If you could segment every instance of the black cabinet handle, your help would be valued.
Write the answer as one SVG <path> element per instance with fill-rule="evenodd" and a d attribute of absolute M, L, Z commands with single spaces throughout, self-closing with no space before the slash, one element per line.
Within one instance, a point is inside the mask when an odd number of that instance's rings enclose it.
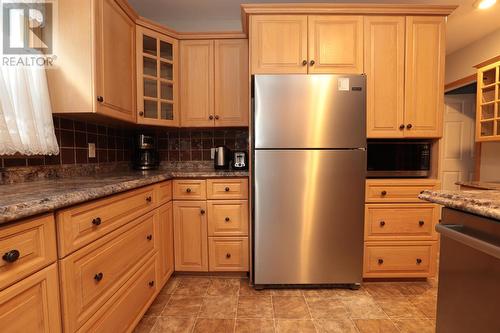
<path fill-rule="evenodd" d="M 422 263 L 422 259 L 418 258 L 417 257 L 416 262 L 417 264 L 421 264 Z"/>
<path fill-rule="evenodd" d="M 418 222 L 420 227 L 421 226 L 422 226 L 426 223 L 422 220 L 421 220 Z"/>
<path fill-rule="evenodd" d="M 381 227 L 385 226 L 386 222 L 385 224 L 385 221 L 380 221 L 380 226 L 383 226 Z"/>
<path fill-rule="evenodd" d="M 230 221 L 230 218 L 229 217 L 225 217 L 225 221 L 228 222 Z"/>
<path fill-rule="evenodd" d="M 98 282 L 100 282 L 103 278 L 103 274 L 104 273 L 100 272 L 96 274 L 95 273 L 94 279 Z"/>
<path fill-rule="evenodd" d="M 101 225 L 102 222 L 100 217 L 97 217 L 93 219 L 92 222 L 93 225 L 97 226 Z"/>
<path fill-rule="evenodd" d="M 219 120 L 219 115 L 215 115 L 215 120 Z"/>
<path fill-rule="evenodd" d="M 12 263 L 18 260 L 20 256 L 20 252 L 18 250 L 14 249 L 5 253 L 2 257 L 3 260 L 9 263 Z"/>
<path fill-rule="evenodd" d="M 103 96 L 97 96 L 97 101 L 101 103 L 105 100 L 104 99 Z"/>
<path fill-rule="evenodd" d="M 151 196 L 147 196 L 149 197 L 146 197 L 146 201 L 150 203 L 152 201 L 152 197 Z"/>
<path fill-rule="evenodd" d="M 213 120 L 214 118 L 214 116 L 213 115 L 209 115 L 209 120 Z"/>
<path fill-rule="evenodd" d="M 202 208 L 200 212 L 203 216 L 205 214 L 205 210 L 203 209 Z"/>
<path fill-rule="evenodd" d="M 399 127 L 400 130 L 403 130 L 405 127 L 404 123 L 403 125 L 402 123 Z"/>
<path fill-rule="evenodd" d="M 308 60 L 303 60 L 302 63 L 303 66 L 306 66 L 308 62 L 306 61 Z"/>
<path fill-rule="evenodd" d="M 142 111 L 140 111 L 139 114 L 140 116 L 144 116 L 144 112 Z"/>
<path fill-rule="evenodd" d="M 230 253 L 226 253 L 226 258 L 229 258 L 227 259 L 231 258 L 231 254 Z"/>
<path fill-rule="evenodd" d="M 225 187 L 225 191 L 228 192 L 230 191 L 230 188 L 229 187 Z"/>
<path fill-rule="evenodd" d="M 152 235 L 148 235 L 147 238 L 147 240 L 151 241 L 153 237 Z"/>
<path fill-rule="evenodd" d="M 412 124 L 408 124 L 406 127 L 407 129 L 411 129 L 412 128 Z"/>
<path fill-rule="evenodd" d="M 313 60 L 310 61 L 310 66 L 313 66 L 315 63 L 315 61 Z"/>
<path fill-rule="evenodd" d="M 379 265 L 383 264 L 384 260 L 382 259 L 378 259 L 378 263 Z"/>
<path fill-rule="evenodd" d="M 384 191 L 381 191 L 381 195 L 383 196 L 387 195 L 387 191 L 386 190 L 382 190 Z"/>
<path fill-rule="evenodd" d="M 151 281 L 148 283 L 150 287 L 153 287 L 155 283 L 154 281 Z"/>
<path fill-rule="evenodd" d="M 187 193 L 191 193 L 192 189 L 191 191 L 191 188 L 187 188 L 186 191 Z"/>

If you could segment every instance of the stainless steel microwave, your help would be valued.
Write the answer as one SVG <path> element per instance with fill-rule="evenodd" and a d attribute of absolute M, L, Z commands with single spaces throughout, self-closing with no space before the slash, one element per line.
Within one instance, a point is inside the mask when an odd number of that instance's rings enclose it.
<path fill-rule="evenodd" d="M 370 178 L 423 178 L 430 176 L 431 156 L 431 141 L 413 140 L 368 140 L 367 176 Z"/>

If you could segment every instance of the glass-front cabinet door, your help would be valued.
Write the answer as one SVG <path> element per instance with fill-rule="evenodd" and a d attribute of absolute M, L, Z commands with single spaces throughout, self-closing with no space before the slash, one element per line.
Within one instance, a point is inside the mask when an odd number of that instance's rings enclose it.
<path fill-rule="evenodd" d="M 179 103 L 178 92 L 178 41 L 170 37 L 161 34 L 152 30 L 137 26 L 137 87 L 138 103 L 137 107 L 138 113 L 137 122 L 141 124 L 167 126 L 179 126 L 178 103 Z"/>
<path fill-rule="evenodd" d="M 478 69 L 477 94 L 476 135 L 476 141 L 500 141 L 500 61 Z"/>

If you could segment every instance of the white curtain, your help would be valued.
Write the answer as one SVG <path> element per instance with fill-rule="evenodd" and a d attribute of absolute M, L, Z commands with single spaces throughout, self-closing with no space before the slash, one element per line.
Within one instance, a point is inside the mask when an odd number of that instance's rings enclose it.
<path fill-rule="evenodd" d="M 11 155 L 17 153 L 25 155 L 33 155 L 42 154 L 47 155 L 58 154 L 59 150 L 54 129 L 51 106 L 46 77 L 45 68 L 40 66 L 0 66 L 0 155 Z"/>

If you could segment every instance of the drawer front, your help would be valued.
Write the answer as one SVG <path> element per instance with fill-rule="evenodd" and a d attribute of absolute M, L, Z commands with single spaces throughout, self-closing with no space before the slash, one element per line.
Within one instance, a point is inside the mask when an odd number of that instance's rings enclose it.
<path fill-rule="evenodd" d="M 23 220 L 14 224 L 0 228 L 0 254 L 2 258 L 0 261 L 0 290 L 22 279 L 46 266 L 56 261 L 57 257 L 55 224 L 53 215 L 49 214 L 44 216 Z"/>
<path fill-rule="evenodd" d="M 232 200 L 228 201 L 224 200 L 218 200 L 216 201 L 208 201 L 207 205 L 208 215 L 208 236 L 248 236 L 248 200 Z"/>
<path fill-rule="evenodd" d="M 153 258 L 143 265 L 107 303 L 78 331 L 81 332 L 124 332 L 131 331 L 136 324 L 141 318 L 154 298 L 157 291 L 158 285 L 156 278 L 156 260 Z"/>
<path fill-rule="evenodd" d="M 430 240 L 437 239 L 437 234 L 434 229 L 439 217 L 439 210 L 438 206 L 431 204 L 367 204 L 365 211 L 365 240 L 415 239 Z"/>
<path fill-rule="evenodd" d="M 173 193 L 172 190 L 172 181 L 166 181 L 160 183 L 156 185 L 155 186 L 156 191 L 157 191 L 158 205 L 161 205 L 168 202 L 172 200 Z"/>
<path fill-rule="evenodd" d="M 248 199 L 248 179 L 244 178 L 240 179 L 207 179 L 207 195 L 208 199 Z"/>
<path fill-rule="evenodd" d="M 369 180 L 366 184 L 366 202 L 424 202 L 417 197 L 423 191 L 429 189 L 438 189 L 440 184 L 436 181 L 421 180 L 421 182 L 413 181 L 415 182 L 402 181 L 382 182 L 378 181 L 374 182 Z"/>
<path fill-rule="evenodd" d="M 62 287 L 62 296 L 66 322 L 64 323 L 65 331 L 72 332 L 79 328 L 91 316 L 120 288 L 135 270 L 138 264 L 145 258 L 153 257 L 154 253 L 158 226 L 155 212 L 151 212 L 132 223 L 126 231 L 117 230 L 118 235 L 112 234 L 69 256 L 61 261 Z"/>
<path fill-rule="evenodd" d="M 249 252 L 248 245 L 248 237 L 209 237 L 209 271 L 248 271 Z"/>
<path fill-rule="evenodd" d="M 206 199 L 206 180 L 173 180 L 173 195 L 174 199 L 179 200 L 202 200 Z"/>
<path fill-rule="evenodd" d="M 369 243 L 365 244 L 364 259 L 364 277 L 429 277 L 434 275 L 436 263 L 436 252 L 437 242 L 417 242 L 397 244 L 393 243 L 371 244 Z"/>
<path fill-rule="evenodd" d="M 54 333 L 61 332 L 61 325 L 60 318 L 61 314 L 59 304 L 59 288 L 57 272 L 57 264 L 55 263 L 0 292 L 0 331 L 5 333 L 24 332 L 41 332 Z"/>
<path fill-rule="evenodd" d="M 134 219 L 143 215 L 147 212 L 155 207 L 157 200 L 153 186 L 149 186 L 80 205 L 56 212 L 56 219 L 58 228 L 59 258 L 62 258 L 78 249 L 115 230 Z"/>

